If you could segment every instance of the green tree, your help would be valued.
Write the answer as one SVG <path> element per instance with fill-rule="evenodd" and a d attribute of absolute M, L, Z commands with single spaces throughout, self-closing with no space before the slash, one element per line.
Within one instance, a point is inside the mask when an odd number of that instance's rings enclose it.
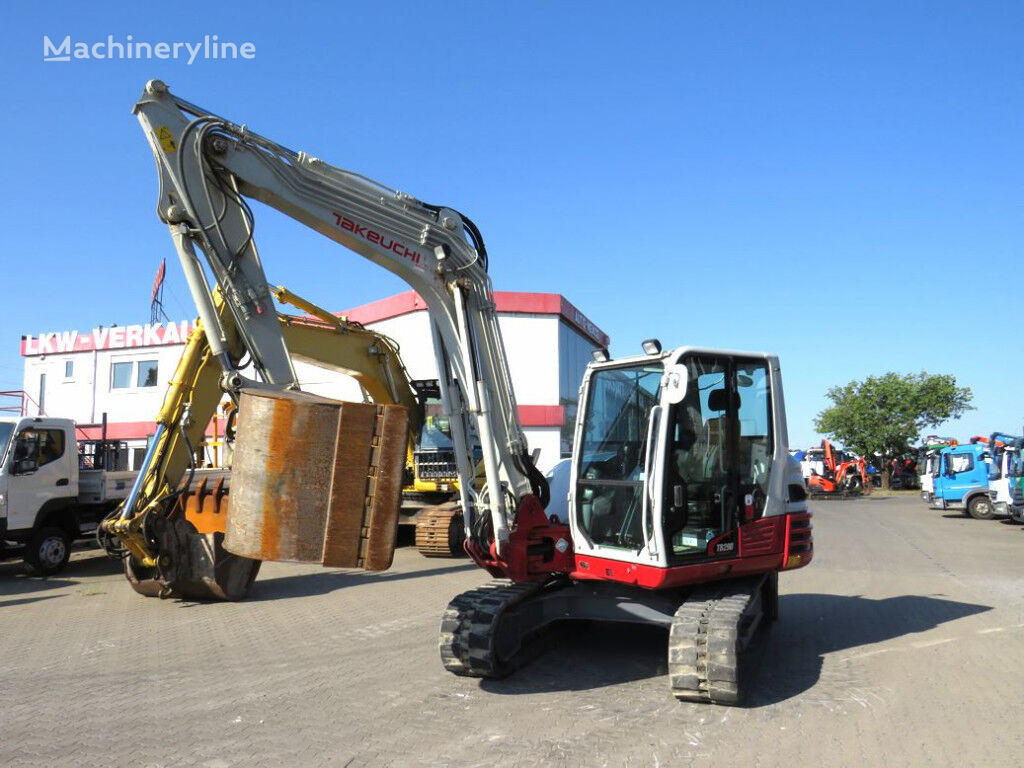
<path fill-rule="evenodd" d="M 817 431 L 839 441 L 846 447 L 869 458 L 877 454 L 883 458 L 884 482 L 887 488 L 891 480 L 889 467 L 891 460 L 908 452 L 911 446 L 919 441 L 923 432 L 974 408 L 970 404 L 973 396 L 969 387 L 957 387 L 955 377 L 947 374 L 899 374 L 891 372 L 878 376 L 870 376 L 862 382 L 853 381 L 846 385 L 831 387 L 825 395 L 834 403 L 817 415 L 814 423 Z"/>

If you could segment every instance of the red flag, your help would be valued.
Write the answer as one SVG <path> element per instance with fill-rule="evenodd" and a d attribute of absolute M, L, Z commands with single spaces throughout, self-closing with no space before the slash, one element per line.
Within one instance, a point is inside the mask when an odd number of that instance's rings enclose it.
<path fill-rule="evenodd" d="M 165 277 L 165 259 L 162 259 L 157 271 L 153 287 L 151 299 L 151 303 L 155 302 Z"/>

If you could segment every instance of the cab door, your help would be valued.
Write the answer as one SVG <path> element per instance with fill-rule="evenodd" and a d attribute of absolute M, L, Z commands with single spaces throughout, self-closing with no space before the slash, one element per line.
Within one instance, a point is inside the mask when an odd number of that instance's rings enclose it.
<path fill-rule="evenodd" d="M 664 370 L 660 357 L 651 360 L 589 369 L 584 381 L 584 406 L 578 422 L 571 476 L 571 515 L 575 552 L 580 555 L 592 555 L 614 560 L 652 565 L 663 565 L 656 534 L 659 530 L 652 522 L 652 499 L 660 505 L 660 495 L 652 496 L 651 479 L 661 474 L 655 460 L 660 454 L 664 410 L 661 404 L 661 386 Z"/>
<path fill-rule="evenodd" d="M 759 518 L 764 512 L 774 448 L 769 365 L 766 360 L 691 353 L 679 360 L 687 375 L 686 391 L 682 401 L 667 407 L 660 510 L 663 541 L 669 565 L 737 554 L 736 531 L 741 524 Z"/>
<path fill-rule="evenodd" d="M 64 429 L 54 427 L 34 426 L 23 430 L 16 435 L 8 453 L 8 527 L 11 531 L 30 528 L 35 524 L 36 516 L 45 504 L 54 500 L 73 499 L 77 497 L 78 489 L 77 466 L 73 466 L 69 451 L 73 451 L 73 445 L 69 447 Z"/>
<path fill-rule="evenodd" d="M 952 451 L 943 455 L 943 467 L 942 498 L 948 503 L 960 503 L 963 499 L 966 492 L 977 485 L 975 466 L 976 460 L 972 450 Z"/>

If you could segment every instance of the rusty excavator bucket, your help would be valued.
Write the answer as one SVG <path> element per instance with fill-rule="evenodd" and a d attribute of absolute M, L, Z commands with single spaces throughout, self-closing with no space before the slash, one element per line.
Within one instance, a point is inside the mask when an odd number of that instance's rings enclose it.
<path fill-rule="evenodd" d="M 251 391 L 242 394 L 239 413 L 240 432 L 235 447 L 232 472 L 234 487 L 224 546 L 229 552 L 255 559 L 320 563 L 325 566 L 386 570 L 393 562 L 407 445 L 407 410 L 403 406 L 335 401 L 304 393 Z"/>
<path fill-rule="evenodd" d="M 126 577 L 136 591 L 143 595 L 203 600 L 239 600 L 246 596 L 264 560 L 319 563 L 325 566 L 384 570 L 391 566 L 396 540 L 407 443 L 407 409 L 402 406 L 344 402 L 300 392 L 273 392 L 253 390 L 241 394 L 232 470 L 215 472 L 198 479 L 180 495 L 172 514 L 155 522 L 153 531 L 161 546 L 160 569 L 140 568 L 130 557 L 125 560 Z"/>

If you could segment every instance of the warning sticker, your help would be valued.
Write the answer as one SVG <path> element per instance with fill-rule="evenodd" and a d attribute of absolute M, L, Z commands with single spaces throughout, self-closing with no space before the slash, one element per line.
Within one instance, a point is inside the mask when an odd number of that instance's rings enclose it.
<path fill-rule="evenodd" d="M 176 151 L 177 145 L 169 128 L 165 126 L 158 126 L 156 130 L 156 136 L 163 150 L 167 153 L 172 153 Z"/>

